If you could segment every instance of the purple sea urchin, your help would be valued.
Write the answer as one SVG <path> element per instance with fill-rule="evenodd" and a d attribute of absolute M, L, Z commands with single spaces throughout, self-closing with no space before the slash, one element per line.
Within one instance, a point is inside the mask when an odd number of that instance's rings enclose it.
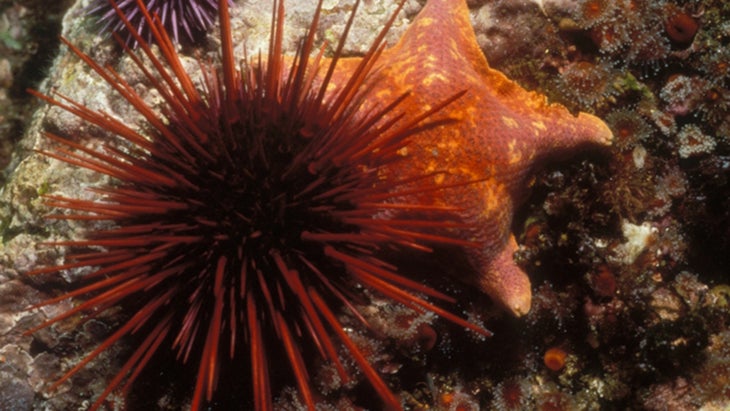
<path fill-rule="evenodd" d="M 222 51 L 221 68 L 201 62 L 202 89 L 184 67 L 160 19 L 155 21 L 140 0 L 136 3 L 162 56 L 157 56 L 119 7 L 116 11 L 142 51 L 137 55 L 126 47 L 128 57 L 164 102 L 158 113 L 113 69 L 103 67 L 66 40 L 71 50 L 121 95 L 145 121 L 142 133 L 103 112 L 95 111 L 67 98 L 35 95 L 114 135 L 97 148 L 86 147 L 73 136 L 45 135 L 58 146 L 41 154 L 114 178 L 114 186 L 92 188 L 98 200 L 46 195 L 47 204 L 63 211 L 48 217 L 65 220 L 113 222 L 115 227 L 88 233 L 84 240 L 57 241 L 50 244 L 73 248 L 63 264 L 33 271 L 35 275 L 91 267 L 84 286 L 36 305 L 49 305 L 71 297 L 87 297 L 86 301 L 34 328 L 30 333 L 78 314 L 100 312 L 120 304 L 132 310 L 129 319 L 53 385 L 52 389 L 71 378 L 108 347 L 133 333 L 142 340 L 90 409 L 98 409 L 108 395 L 120 385 L 126 391 L 160 350 L 170 349 L 197 374 L 190 407 L 197 411 L 213 400 L 222 370 L 249 374 L 252 408 L 259 410 L 272 409 L 271 359 L 284 358 L 305 405 L 314 410 L 316 398 L 310 386 L 309 357 L 332 363 L 342 380 L 351 380 L 339 353 L 348 354 L 388 409 L 399 409 L 401 404 L 342 325 L 334 308 L 343 306 L 368 327 L 350 300 L 360 296 L 359 286 L 420 311 L 430 311 L 482 334 L 490 333 L 427 301 L 427 297 L 449 302 L 453 299 L 416 281 L 384 253 L 405 250 L 428 251 L 432 245 L 473 246 L 467 241 L 427 231 L 460 228 L 460 223 L 432 218 L 453 210 L 447 206 L 404 202 L 404 195 L 450 189 L 427 182 L 434 174 L 400 180 L 382 171 L 403 159 L 399 153 L 416 133 L 450 122 L 437 113 L 464 94 L 458 93 L 417 114 L 399 110 L 408 93 L 382 106 L 359 110 L 370 89 L 363 87 L 382 50 L 383 38 L 398 13 L 394 13 L 366 55 L 354 65 L 346 83 L 329 90 L 358 2 L 331 60 L 313 51 L 322 0 L 295 58 L 282 56 L 284 6 L 275 0 L 268 57 L 239 64 L 234 56 L 227 1 L 219 1 Z M 395 209 L 400 217 L 385 220 Z"/>
<path fill-rule="evenodd" d="M 208 29 L 216 19 L 218 11 L 218 0 L 144 0 L 144 6 L 151 15 L 157 15 L 167 32 L 171 34 L 174 40 L 179 43 L 183 35 L 192 42 Z M 108 0 L 95 0 L 89 7 L 91 14 L 99 15 L 99 21 L 104 31 L 119 32 L 129 45 L 136 45 L 137 41 L 131 31 L 138 33 L 149 43 L 155 41 L 149 24 L 137 0 L 122 0 L 116 1 L 116 5 L 131 24 L 131 27 L 127 27 L 124 21 L 115 10 L 113 1 Z M 229 0 L 229 5 L 233 3 Z"/>

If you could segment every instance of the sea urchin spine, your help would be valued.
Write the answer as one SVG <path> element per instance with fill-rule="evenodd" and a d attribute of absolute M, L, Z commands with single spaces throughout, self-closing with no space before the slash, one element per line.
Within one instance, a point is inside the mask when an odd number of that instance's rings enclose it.
<path fill-rule="evenodd" d="M 165 102 L 159 112 L 148 105 L 116 71 L 97 63 L 65 39 L 64 43 L 132 106 L 145 122 L 142 133 L 105 113 L 94 111 L 71 99 L 32 93 L 114 135 L 99 148 L 90 148 L 67 137 L 45 133 L 57 146 L 41 154 L 112 177 L 116 184 L 92 189 L 100 199 L 92 200 L 46 195 L 47 205 L 69 212 L 48 216 L 56 219 L 112 222 L 114 227 L 89 233 L 85 239 L 49 243 L 74 249 L 64 264 L 36 270 L 34 275 L 93 266 L 81 287 L 35 306 L 49 305 L 71 297 L 87 297 L 86 301 L 32 329 L 30 333 L 78 314 L 93 315 L 120 304 L 134 314 L 94 350 L 53 384 L 57 388 L 110 346 L 133 333 L 144 337 L 91 408 L 96 409 L 121 383 L 125 392 L 163 346 L 174 350 L 180 360 L 196 370 L 191 409 L 198 410 L 213 399 L 221 369 L 231 362 L 250 371 L 252 406 L 258 410 L 273 409 L 268 363 L 277 356 L 287 359 L 302 398 L 309 409 L 316 408 L 306 359 L 312 354 L 334 364 L 343 380 L 351 379 L 337 354 L 340 343 L 389 409 L 401 408 L 400 402 L 345 331 L 335 310 L 342 305 L 367 327 L 350 300 L 360 293 L 355 283 L 418 311 L 427 310 L 482 334 L 489 332 L 425 300 L 430 298 L 453 303 L 453 299 L 411 278 L 382 252 L 412 249 L 428 252 L 433 245 L 474 246 L 469 242 L 443 234 L 464 224 L 432 218 L 453 212 L 449 207 L 404 202 L 415 179 L 396 180 L 383 169 L 403 159 L 397 154 L 421 131 L 451 122 L 437 113 L 463 94 L 459 93 L 419 114 L 398 111 L 406 93 L 385 106 L 364 112 L 359 109 L 369 90 L 362 85 L 370 78 L 396 11 L 350 76 L 349 83 L 332 91 L 329 86 L 357 8 L 357 1 L 332 59 L 313 49 L 322 1 L 295 58 L 282 57 L 284 3 L 275 0 L 268 57 L 236 65 L 227 2 L 219 0 L 222 53 L 221 68 L 200 62 L 203 90 L 196 89 L 160 19 L 147 11 L 141 0 L 136 0 L 162 57 L 158 57 L 118 6 L 113 6 L 141 49 L 139 56 L 123 45 L 128 56 Z M 419 192 L 449 189 L 426 184 L 433 174 L 420 177 Z M 384 219 L 397 209 L 399 218 Z"/>

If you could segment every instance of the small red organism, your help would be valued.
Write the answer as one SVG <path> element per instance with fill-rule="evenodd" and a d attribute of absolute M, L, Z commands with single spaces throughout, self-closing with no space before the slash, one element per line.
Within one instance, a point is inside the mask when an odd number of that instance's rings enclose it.
<path fill-rule="evenodd" d="M 611 0 L 581 0 L 575 8 L 573 15 L 574 18 L 581 28 L 591 28 L 603 22 L 612 17 L 616 6 L 616 2 Z"/>
<path fill-rule="evenodd" d="M 437 405 L 438 409 L 446 411 L 477 411 L 480 409 L 478 401 L 474 397 L 474 396 L 465 390 L 463 386 L 457 385 L 450 391 L 441 393 L 438 397 Z"/>
<path fill-rule="evenodd" d="M 625 109 L 618 109 L 611 112 L 604 118 L 614 133 L 615 139 L 615 146 L 621 150 L 632 150 L 640 141 L 648 139 L 654 130 L 650 125 L 635 108 L 629 108 Z"/>
<path fill-rule="evenodd" d="M 567 357 L 567 352 L 559 347 L 550 347 L 545 353 L 543 359 L 544 363 L 546 367 L 553 371 L 558 371 L 562 370 L 565 366 L 566 361 Z"/>
<path fill-rule="evenodd" d="M 617 286 L 616 278 L 613 272 L 607 265 L 604 264 L 599 266 L 596 272 L 591 275 L 590 280 L 591 286 L 595 293 L 600 297 L 609 298 L 614 296 Z"/>
<path fill-rule="evenodd" d="M 613 53 L 619 51 L 631 41 L 630 28 L 620 24 L 616 24 L 612 21 L 608 21 L 600 24 L 594 27 L 590 30 L 590 37 L 593 42 L 599 49 L 603 53 Z"/>
<path fill-rule="evenodd" d="M 530 401 L 529 392 L 521 382 L 516 378 L 510 378 L 499 383 L 493 390 L 493 397 L 492 408 L 501 411 L 518 411 L 527 409 Z"/>
<path fill-rule="evenodd" d="M 676 5 L 668 5 L 665 9 L 667 15 L 664 28 L 666 33 L 673 45 L 684 48 L 688 47 L 693 41 L 700 27 L 700 25 L 696 18 L 688 13 L 681 10 Z"/>
<path fill-rule="evenodd" d="M 438 340 L 438 335 L 435 329 L 431 325 L 426 323 L 423 323 L 418 326 L 416 331 L 417 333 L 417 343 L 420 349 L 424 351 L 429 351 L 434 348 Z"/>
<path fill-rule="evenodd" d="M 558 81 L 558 90 L 564 95 L 566 100 L 574 104 L 578 103 L 578 108 L 582 109 L 591 108 L 599 104 L 607 98 L 616 94 L 616 90 L 613 86 L 613 81 L 615 77 L 615 72 L 609 64 L 601 61 L 594 62 L 586 61 L 578 61 L 569 64 L 562 69 Z"/>
<path fill-rule="evenodd" d="M 677 74 L 669 77 L 659 93 L 660 97 L 665 104 L 664 111 L 675 116 L 685 116 L 694 112 L 704 99 L 708 88 L 708 80 L 700 76 L 692 75 Z"/>

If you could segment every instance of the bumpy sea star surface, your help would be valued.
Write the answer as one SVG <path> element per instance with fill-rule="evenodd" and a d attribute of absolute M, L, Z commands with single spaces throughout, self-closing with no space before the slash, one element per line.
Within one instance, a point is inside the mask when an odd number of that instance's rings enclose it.
<path fill-rule="evenodd" d="M 457 122 L 421 133 L 402 153 L 409 161 L 400 162 L 392 174 L 401 178 L 415 177 L 433 173 L 433 180 L 426 182 L 452 186 L 469 181 L 476 182 L 447 190 L 421 193 L 414 203 L 428 203 L 459 208 L 458 218 L 469 226 L 458 233 L 461 238 L 478 243 L 478 247 L 465 250 L 474 274 L 466 280 L 475 283 L 497 303 L 518 317 L 529 311 L 531 300 L 530 280 L 512 259 L 517 246 L 510 229 L 515 208 L 527 194 L 527 179 L 531 171 L 547 160 L 564 158 L 585 146 L 610 144 L 613 134 L 602 120 L 585 113 L 574 115 L 561 105 L 548 103 L 544 95 L 527 91 L 490 66 L 477 44 L 465 0 L 430 0 L 395 46 L 385 51 L 379 61 L 379 74 L 373 77 L 369 97 L 373 106 L 391 101 L 406 91 L 412 94 L 403 104 L 417 113 L 463 89 L 468 92 L 446 108 L 446 115 Z M 340 84 L 344 84 L 358 59 L 340 65 Z"/>

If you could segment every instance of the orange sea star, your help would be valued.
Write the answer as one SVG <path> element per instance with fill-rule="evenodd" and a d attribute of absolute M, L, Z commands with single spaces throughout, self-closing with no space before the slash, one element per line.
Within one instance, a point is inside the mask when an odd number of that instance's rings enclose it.
<path fill-rule="evenodd" d="M 467 280 L 474 282 L 497 303 L 516 316 L 525 314 L 530 310 L 531 298 L 530 282 L 526 275 L 512 260 L 517 246 L 510 229 L 515 208 L 526 194 L 528 174 L 544 160 L 564 157 L 584 145 L 608 145 L 612 139 L 612 133 L 604 122 L 584 112 L 574 116 L 561 105 L 547 103 L 545 96 L 525 90 L 498 71 L 491 68 L 478 46 L 465 0 L 430 0 L 397 44 L 384 52 L 378 62 L 381 68 L 371 82 L 369 94 L 375 105 L 391 100 L 409 90 L 412 96 L 403 103 L 414 111 L 419 112 L 461 90 L 467 90 L 466 94 L 446 108 L 446 115 L 458 122 L 419 134 L 403 153 L 409 160 L 399 163 L 394 175 L 405 177 L 422 175 L 439 170 L 432 183 L 448 185 L 466 181 L 481 181 L 444 191 L 442 196 L 428 192 L 429 198 L 425 198 L 423 192 L 416 202 L 460 207 L 459 219 L 471 226 L 459 233 L 459 237 L 480 243 L 480 248 L 465 250 L 475 275 Z M 340 73 L 345 79 L 356 59 L 342 65 Z"/>

